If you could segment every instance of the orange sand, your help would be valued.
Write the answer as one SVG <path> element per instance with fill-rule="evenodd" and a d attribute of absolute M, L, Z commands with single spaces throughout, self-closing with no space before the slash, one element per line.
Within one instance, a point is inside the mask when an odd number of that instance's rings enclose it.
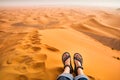
<path fill-rule="evenodd" d="M 85 73 L 90 79 L 91 80 L 120 80 L 120 24 L 120 11 L 117 9 L 102 9 L 98 8 L 92 9 L 94 8 L 72 7 L 73 8 L 67 7 L 56 7 L 58 8 L 52 7 L 30 8 L 2 8 L 1 6 L 0 11 L 0 80 L 56 80 L 57 76 L 63 71 L 63 65 L 61 60 L 61 56 L 63 52 L 67 51 L 71 53 L 72 57 L 75 52 L 78 52 L 82 54 L 84 61 L 84 65 L 83 63 Z"/>

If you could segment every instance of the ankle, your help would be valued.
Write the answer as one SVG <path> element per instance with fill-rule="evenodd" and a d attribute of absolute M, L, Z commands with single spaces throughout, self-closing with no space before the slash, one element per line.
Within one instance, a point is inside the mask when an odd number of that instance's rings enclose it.
<path fill-rule="evenodd" d="M 83 71 L 83 69 L 79 68 L 77 70 L 78 75 L 80 75 L 84 74 Z"/>
<path fill-rule="evenodd" d="M 70 67 L 66 66 L 64 69 L 64 72 L 62 73 L 70 73 Z"/>

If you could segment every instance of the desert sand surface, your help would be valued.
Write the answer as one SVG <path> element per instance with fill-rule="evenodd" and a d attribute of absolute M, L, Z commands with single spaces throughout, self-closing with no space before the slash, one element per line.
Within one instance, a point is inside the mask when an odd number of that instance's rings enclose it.
<path fill-rule="evenodd" d="M 82 54 L 84 60 L 83 65 L 84 69 L 84 73 L 88 76 L 90 80 L 120 80 L 120 9 L 100 8 L 75 7 L 21 7 L 15 8 L 1 7 L 0 10 L 0 80 L 56 80 L 57 76 L 62 73 L 63 69 L 63 65 L 61 59 L 62 54 L 67 51 L 68 53 L 69 51 L 72 57 L 74 55 L 73 54 L 77 52 Z"/>

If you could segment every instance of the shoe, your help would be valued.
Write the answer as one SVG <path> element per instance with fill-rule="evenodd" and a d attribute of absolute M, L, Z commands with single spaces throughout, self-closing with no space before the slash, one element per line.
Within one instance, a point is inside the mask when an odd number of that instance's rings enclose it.
<path fill-rule="evenodd" d="M 79 74 L 77 72 L 78 68 L 84 69 L 83 68 L 82 63 L 83 65 L 83 59 L 81 55 L 82 54 L 76 53 L 74 55 L 74 66 L 75 64 L 74 71 L 77 76 Z M 81 65 L 82 66 L 77 66 L 76 68 L 75 60 L 79 61 Z"/>
<path fill-rule="evenodd" d="M 69 67 L 70 69 L 70 73 L 73 73 L 73 68 L 71 62 L 71 58 L 70 53 L 66 52 L 64 53 L 63 53 L 62 57 L 62 61 L 64 65 L 64 69 L 65 67 Z M 65 62 L 69 57 L 70 59 L 70 65 L 66 65 Z M 64 56 L 65 56 L 65 57 L 64 58 Z"/>

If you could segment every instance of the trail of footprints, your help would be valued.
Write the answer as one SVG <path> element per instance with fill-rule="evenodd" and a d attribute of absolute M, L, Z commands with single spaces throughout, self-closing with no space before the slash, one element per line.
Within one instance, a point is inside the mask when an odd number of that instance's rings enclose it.
<path fill-rule="evenodd" d="M 45 54 L 40 53 L 41 48 L 40 37 L 41 36 L 38 31 L 34 31 L 28 34 L 27 35 L 26 37 L 21 40 L 17 46 L 15 53 L 18 53 L 13 55 L 13 56 L 8 57 L 8 60 L 6 62 L 7 67 L 11 67 L 13 70 L 17 71 L 18 74 L 14 75 L 13 74 L 12 72 L 11 75 L 8 69 L 8 72 L 11 77 L 3 79 L 4 80 L 45 80 L 46 76 L 45 60 L 47 59 L 47 55 Z"/>
<path fill-rule="evenodd" d="M 41 50 L 40 43 L 41 45 L 40 40 L 39 36 L 40 38 L 40 36 L 38 32 L 39 31 L 36 31 L 32 32 L 26 36 L 28 37 L 25 38 L 25 40 L 23 40 L 21 48 L 22 47 L 24 49 L 30 49 L 34 51 L 40 51 Z"/>

